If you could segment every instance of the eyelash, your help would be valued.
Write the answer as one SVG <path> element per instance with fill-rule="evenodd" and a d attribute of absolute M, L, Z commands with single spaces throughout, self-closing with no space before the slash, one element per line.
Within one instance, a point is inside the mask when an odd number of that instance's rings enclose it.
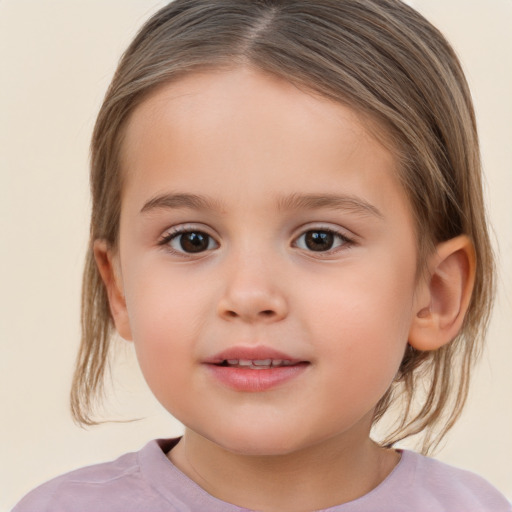
<path fill-rule="evenodd" d="M 199 233 L 203 235 L 212 240 L 214 238 L 207 233 L 201 230 L 188 227 L 176 227 L 162 236 L 162 237 L 158 242 L 158 246 L 165 246 L 166 250 L 172 253 L 182 257 L 189 258 L 193 258 L 194 254 L 201 254 L 208 251 L 203 251 L 196 253 L 190 253 L 179 251 L 175 249 L 170 246 L 170 242 L 177 238 L 181 235 L 191 233 Z"/>
<path fill-rule="evenodd" d="M 197 253 L 180 251 L 175 249 L 170 246 L 170 242 L 184 234 L 193 233 L 204 235 L 210 240 L 214 240 L 213 237 L 204 231 L 188 227 L 176 227 L 162 236 L 158 243 L 159 246 L 165 246 L 166 250 L 172 253 L 185 258 L 192 258 L 196 255 L 200 255 L 213 249 L 206 249 Z M 354 239 L 347 237 L 344 233 L 328 227 L 320 227 L 307 230 L 301 233 L 295 240 L 296 241 L 308 233 L 320 232 L 332 235 L 341 242 L 339 245 L 326 251 L 318 251 L 303 249 L 314 254 L 321 258 L 330 256 L 336 252 L 347 249 L 355 243 Z M 216 249 L 219 244 L 215 242 L 217 245 Z"/>
<path fill-rule="evenodd" d="M 326 233 L 331 235 L 340 242 L 338 245 L 326 251 L 318 251 L 302 249 L 313 254 L 317 257 L 323 257 L 327 258 L 340 251 L 345 250 L 349 248 L 354 245 L 355 241 L 351 238 L 348 237 L 343 233 L 332 228 L 326 227 L 319 227 L 317 228 L 307 229 L 294 239 L 294 245 L 297 246 L 297 241 L 303 237 L 308 233 Z M 334 244 L 336 243 L 334 240 Z"/>

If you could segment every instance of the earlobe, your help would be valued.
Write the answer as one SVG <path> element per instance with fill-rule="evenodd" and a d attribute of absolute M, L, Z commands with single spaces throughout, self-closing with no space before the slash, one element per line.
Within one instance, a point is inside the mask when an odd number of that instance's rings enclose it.
<path fill-rule="evenodd" d="M 476 259 L 473 245 L 468 236 L 461 235 L 438 245 L 429 262 L 429 278 L 420 284 L 409 336 L 409 344 L 418 350 L 426 351 L 435 350 L 452 341 L 461 329 L 466 312 L 469 306 L 475 278 Z"/>
<path fill-rule="evenodd" d="M 112 251 L 105 240 L 95 240 L 93 248 L 95 260 L 106 290 L 109 302 L 110 310 L 116 329 L 122 338 L 126 340 L 132 340 L 132 336 L 123 288 L 119 270 L 115 257 Z"/>

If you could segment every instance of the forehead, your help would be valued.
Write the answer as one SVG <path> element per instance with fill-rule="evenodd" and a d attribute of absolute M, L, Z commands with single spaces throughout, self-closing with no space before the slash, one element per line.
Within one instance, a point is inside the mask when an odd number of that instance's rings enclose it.
<path fill-rule="evenodd" d="M 369 194 L 378 195 L 383 189 L 382 177 L 387 185 L 402 189 L 398 183 L 395 156 L 374 137 L 375 125 L 349 107 L 298 88 L 285 80 L 248 68 L 226 71 L 210 71 L 191 74 L 159 88 L 135 109 L 130 118 L 126 129 L 122 151 L 122 166 L 125 177 L 125 194 L 129 188 L 141 192 L 150 176 L 159 176 L 159 187 L 186 188 L 193 179 L 195 186 L 222 196 L 232 187 L 240 185 L 268 196 L 270 182 L 278 189 L 294 192 L 324 192 L 342 180 L 360 189 L 363 182 Z M 147 194 L 166 191 L 147 189 Z"/>
<path fill-rule="evenodd" d="M 156 88 L 134 111 L 129 118 L 123 152 L 127 164 L 133 163 L 134 150 L 142 136 L 157 123 L 166 124 L 183 133 L 191 132 L 195 135 L 208 135 L 219 128 L 236 127 L 244 124 L 252 129 L 254 138 L 261 134 L 260 127 L 269 137 L 279 135 L 282 142 L 286 133 L 293 135 L 307 134 L 312 140 L 315 134 L 313 122 L 338 129 L 345 127 L 357 137 L 369 135 L 376 125 L 367 119 L 362 120 L 360 113 L 310 91 L 304 91 L 284 79 L 247 67 L 228 70 L 211 70 L 188 74 L 170 83 L 165 83 Z M 294 133 L 290 133 L 290 125 L 294 125 Z"/>

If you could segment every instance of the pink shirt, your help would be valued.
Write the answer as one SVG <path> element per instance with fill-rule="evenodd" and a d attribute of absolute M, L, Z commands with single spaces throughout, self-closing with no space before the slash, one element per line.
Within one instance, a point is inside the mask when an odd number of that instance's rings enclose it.
<path fill-rule="evenodd" d="M 210 495 L 173 465 L 165 455 L 177 443 L 178 439 L 153 440 L 138 452 L 126 454 L 114 461 L 83 468 L 60 476 L 38 487 L 22 499 L 11 512 L 239 512 L 248 510 L 219 500 Z M 512 507 L 500 493 L 481 477 L 404 449 L 401 460 L 389 476 L 377 487 L 369 493 L 351 502 L 329 508 L 324 512 L 512 512 Z"/>

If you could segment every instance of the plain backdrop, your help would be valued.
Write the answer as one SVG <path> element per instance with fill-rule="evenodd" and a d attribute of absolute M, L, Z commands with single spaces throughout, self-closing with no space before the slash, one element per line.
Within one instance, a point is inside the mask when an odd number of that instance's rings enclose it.
<path fill-rule="evenodd" d="M 146 388 L 129 344 L 121 341 L 113 376 L 113 388 L 108 404 L 109 417 L 117 419 L 144 418 L 134 423 L 108 423 L 85 431 L 74 425 L 69 412 L 68 397 L 73 364 L 79 341 L 79 307 L 81 274 L 88 230 L 89 201 L 88 188 L 88 144 L 96 113 L 122 51 L 145 19 L 166 2 L 147 0 L 0 0 L 0 400 L 0 512 L 6 512 L 25 492 L 55 475 L 85 465 L 111 459 L 125 452 L 136 450 L 152 438 L 176 436 L 182 427 L 162 409 Z M 486 177 L 486 192 L 500 260 L 499 296 L 484 356 L 476 374 L 466 411 L 437 454 L 440 459 L 483 475 L 512 499 L 512 371 L 512 211 L 511 206 L 512 178 L 512 75 L 511 56 L 512 0 L 418 0 L 410 2 L 445 33 L 461 57 L 473 92 L 479 124 Z"/>

